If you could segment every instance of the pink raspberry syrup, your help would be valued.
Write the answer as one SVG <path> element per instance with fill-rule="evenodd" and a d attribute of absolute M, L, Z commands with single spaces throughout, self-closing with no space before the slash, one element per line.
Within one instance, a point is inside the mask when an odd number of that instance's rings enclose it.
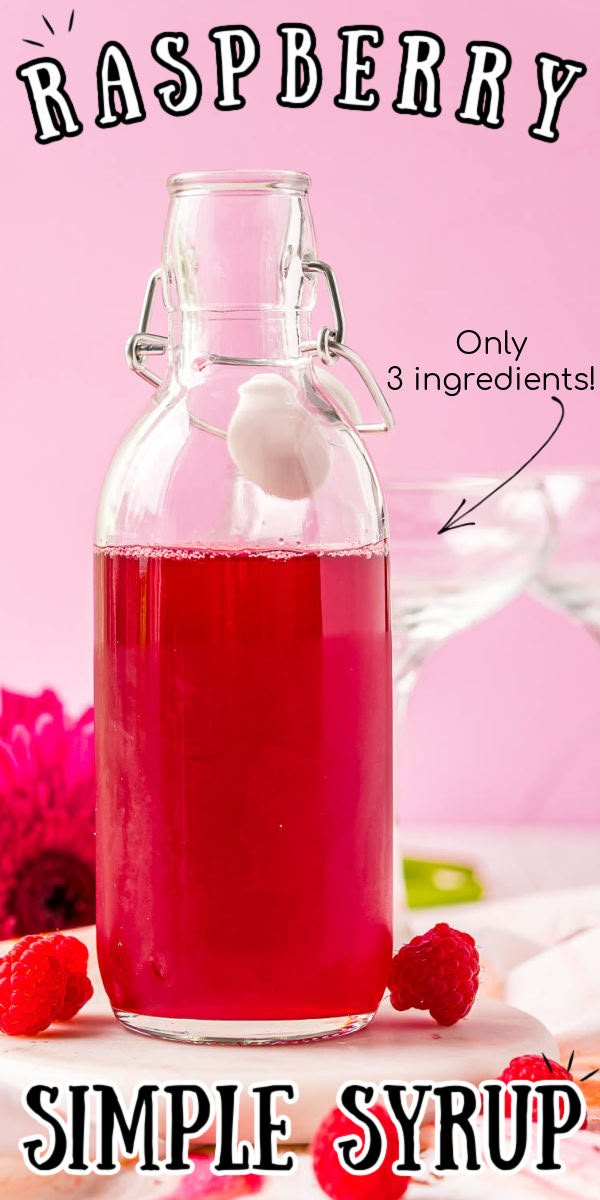
<path fill-rule="evenodd" d="M 98 791 L 98 948 L 103 979 L 114 1009 L 162 1017 L 234 1021 L 298 1020 L 374 1012 L 385 989 L 392 951 L 391 643 L 387 602 L 389 558 L 384 544 L 359 550 L 315 553 L 200 551 L 135 547 L 96 549 L 96 732 Z"/>

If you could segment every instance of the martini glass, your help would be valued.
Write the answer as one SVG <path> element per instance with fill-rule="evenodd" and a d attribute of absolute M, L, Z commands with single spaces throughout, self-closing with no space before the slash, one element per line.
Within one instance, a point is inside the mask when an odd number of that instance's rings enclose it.
<path fill-rule="evenodd" d="M 600 639 L 600 471 L 565 471 L 545 475 L 545 485 L 558 522 L 556 542 L 552 553 L 540 568 L 534 584 L 534 591 L 571 615 L 596 637 Z"/>
<path fill-rule="evenodd" d="M 393 646 L 395 778 L 395 810 L 398 817 L 398 755 L 407 702 L 425 658 L 444 640 L 495 613 L 520 593 L 538 572 L 549 547 L 552 519 L 546 490 L 538 475 L 515 480 L 498 491 L 472 512 L 467 511 L 500 485 L 501 480 L 483 477 L 456 477 L 434 482 L 384 482 L 389 522 Z M 464 499 L 465 503 L 456 519 L 458 526 L 438 533 Z M 402 914 L 398 909 L 398 935 L 405 931 Z M 400 866 L 399 840 L 396 833 L 395 862 Z"/>

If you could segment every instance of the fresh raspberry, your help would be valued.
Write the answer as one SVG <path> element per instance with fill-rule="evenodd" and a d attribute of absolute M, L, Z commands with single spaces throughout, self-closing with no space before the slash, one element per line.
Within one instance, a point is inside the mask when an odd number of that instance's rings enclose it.
<path fill-rule="evenodd" d="M 360 1144 L 364 1146 L 364 1140 L 359 1127 L 337 1108 L 331 1111 L 318 1128 L 312 1144 L 313 1169 L 321 1190 L 334 1200 L 397 1200 L 405 1194 L 410 1182 L 410 1177 L 394 1174 L 391 1167 L 397 1158 L 398 1136 L 396 1128 L 390 1116 L 382 1106 L 376 1105 L 370 1111 L 379 1121 L 383 1128 L 387 1141 L 386 1153 L 380 1167 L 374 1173 L 362 1175 L 349 1173 L 341 1163 L 334 1146 L 336 1139 L 351 1135 L 358 1137 Z"/>
<path fill-rule="evenodd" d="M 76 937 L 56 933 L 45 937 L 46 943 L 51 946 L 63 968 L 66 980 L 65 997 L 63 1007 L 55 1019 L 62 1022 L 70 1020 L 89 1000 L 93 994 L 93 987 L 87 975 L 87 968 L 89 953 L 87 947 Z"/>
<path fill-rule="evenodd" d="M 474 940 L 469 934 L 456 930 L 442 922 L 425 934 L 415 937 L 396 954 L 392 962 L 389 983 L 392 1005 L 399 1010 L 414 1008 L 428 1011 L 437 1023 L 444 1026 L 450 1026 L 468 1015 L 473 1005 L 479 985 L 479 957 Z"/>
<path fill-rule="evenodd" d="M 567 1080 L 574 1082 L 574 1078 L 570 1071 L 560 1064 L 541 1055 L 523 1055 L 512 1059 L 508 1066 L 499 1077 L 500 1081 L 508 1084 L 515 1081 L 527 1081 L 534 1082 Z M 510 1116 L 512 1107 L 511 1097 L 507 1092 L 506 1099 L 506 1116 Z M 532 1108 L 532 1120 L 537 1121 L 537 1111 L 538 1101 L 534 1096 Z M 564 1112 L 564 1100 L 559 1096 L 559 1114 L 562 1119 Z M 582 1127 L 587 1128 L 587 1116 Z"/>
<path fill-rule="evenodd" d="M 65 972 L 56 954 L 43 937 L 32 935 L 22 938 L 0 961 L 0 1030 L 6 1034 L 32 1036 L 48 1028 L 62 1010 L 65 1000 L 66 983 Z"/>
<path fill-rule="evenodd" d="M 69 973 L 66 978 L 65 1000 L 62 1009 L 55 1019 L 61 1022 L 70 1021 L 91 998 L 93 994 L 93 986 L 87 975 L 80 973 Z"/>
<path fill-rule="evenodd" d="M 74 936 L 57 933 L 45 934 L 44 941 L 54 949 L 63 965 L 66 971 L 87 974 L 89 952 L 84 943 Z"/>

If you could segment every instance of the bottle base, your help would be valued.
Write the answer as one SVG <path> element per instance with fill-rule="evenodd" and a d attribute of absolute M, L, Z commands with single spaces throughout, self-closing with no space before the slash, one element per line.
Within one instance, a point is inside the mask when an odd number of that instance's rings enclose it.
<path fill-rule="evenodd" d="M 150 1016 L 114 1009 L 115 1016 L 129 1030 L 140 1035 L 173 1041 L 196 1044 L 249 1046 L 260 1045 L 272 1045 L 319 1040 L 349 1035 L 366 1027 L 373 1020 L 374 1012 L 336 1017 L 318 1018 L 308 1020 L 270 1021 L 214 1021 Z"/>

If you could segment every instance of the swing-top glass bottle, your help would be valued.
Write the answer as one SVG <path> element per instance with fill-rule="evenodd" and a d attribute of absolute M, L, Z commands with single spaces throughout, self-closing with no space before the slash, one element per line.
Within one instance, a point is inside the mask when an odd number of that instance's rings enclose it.
<path fill-rule="evenodd" d="M 171 198 L 161 270 L 151 279 L 140 330 L 128 343 L 130 364 L 156 386 L 149 405 L 117 450 L 100 497 L 95 548 L 95 694 L 98 796 L 98 952 L 103 979 L 117 1018 L 138 1033 L 192 1041 L 274 1042 L 352 1032 L 371 1020 L 385 988 L 392 947 L 391 667 L 386 524 L 380 486 L 359 433 L 389 427 L 390 412 L 367 367 L 343 342 L 343 315 L 333 274 L 316 256 L 306 176 L 290 172 L 175 175 L 168 183 Z M 340 356 L 355 365 L 384 416 L 379 424 L 364 427 L 329 367 Z M 310 316 L 320 275 L 329 284 L 337 325 L 310 339 Z M 168 339 L 148 332 L 155 289 L 160 283 L 168 315 Z M 162 380 L 149 368 L 149 357 L 165 354 L 167 366 Z"/>

